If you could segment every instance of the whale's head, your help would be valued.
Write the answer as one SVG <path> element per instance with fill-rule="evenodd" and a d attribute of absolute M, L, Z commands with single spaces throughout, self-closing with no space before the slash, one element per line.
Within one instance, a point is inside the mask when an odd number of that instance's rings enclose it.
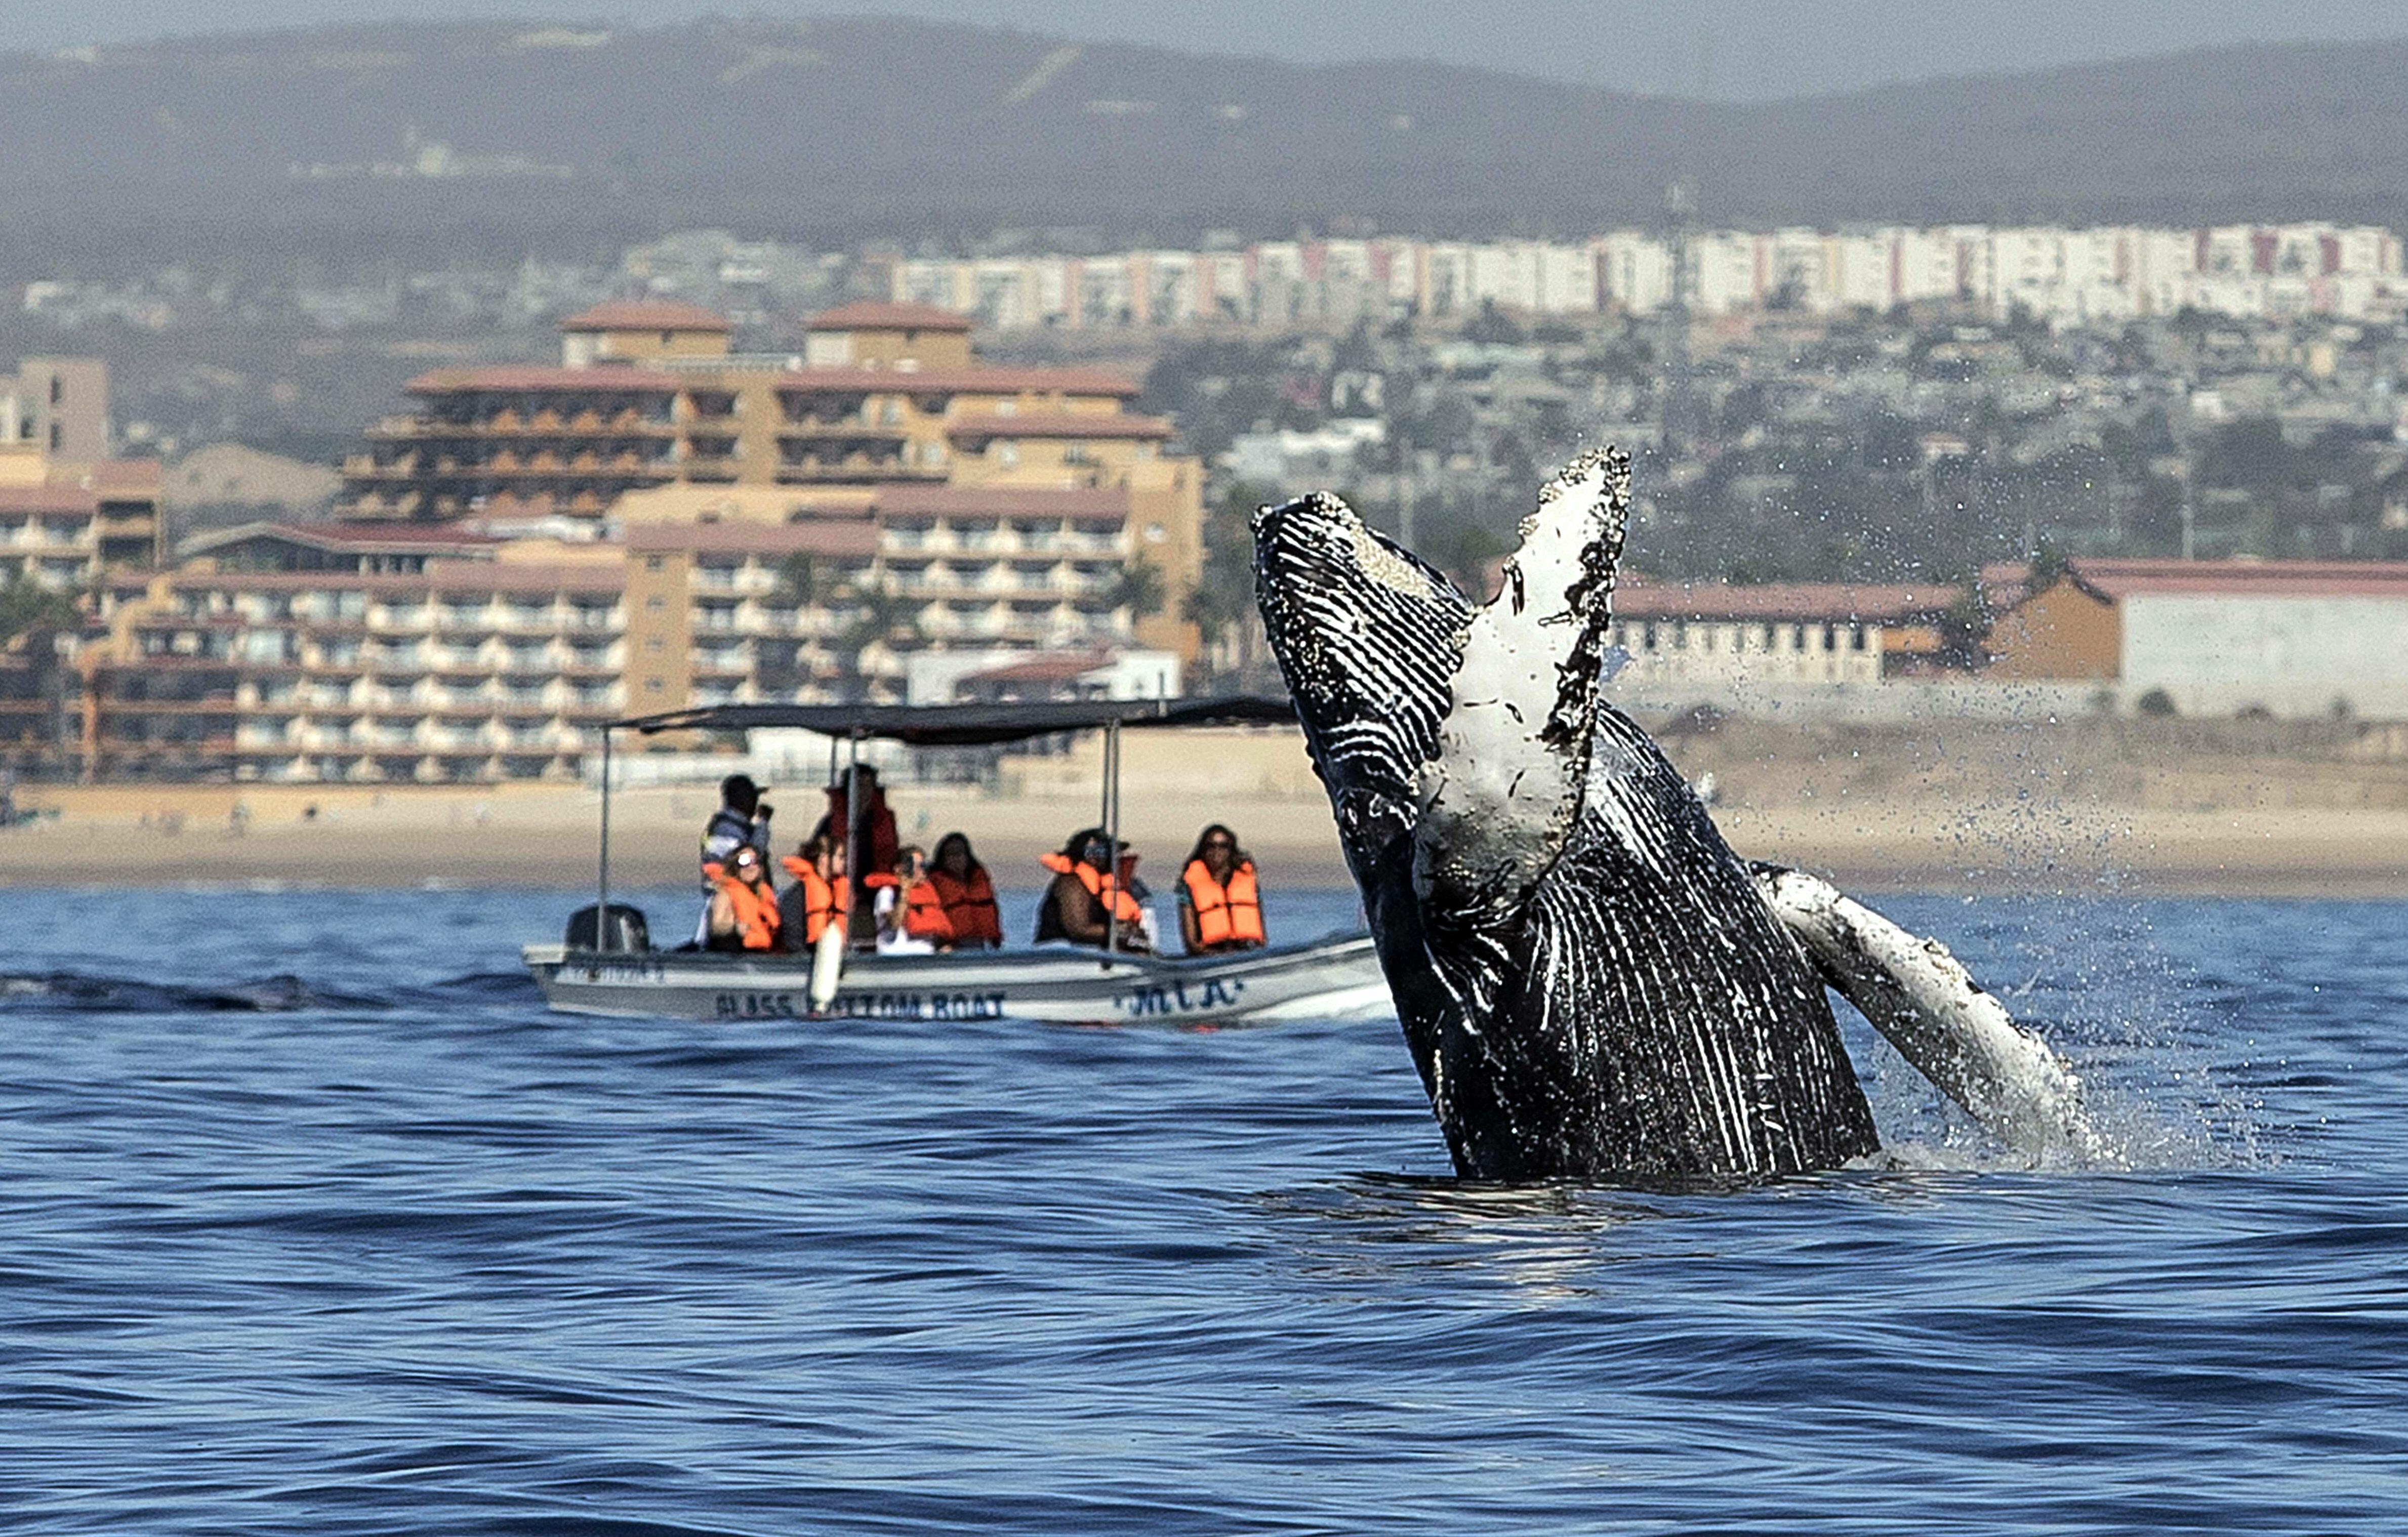
<path fill-rule="evenodd" d="M 1451 704 L 1451 684 L 1461 662 L 1474 606 L 1446 576 L 1366 524 L 1341 499 L 1321 492 L 1257 510 L 1253 519 L 1257 601 L 1272 648 L 1282 666 L 1315 766 L 1331 797 L 1341 841 L 1360 880 L 1382 847 L 1414 824 L 1417 775 L 1437 753 L 1440 727 Z"/>
<path fill-rule="evenodd" d="M 1367 873 L 1365 859 L 1402 831 L 1417 834 L 1416 889 L 1427 900 L 1435 886 L 1482 889 L 1484 907 L 1515 900 L 1550 864 L 1579 802 L 1588 760 L 1588 733 L 1601 699 L 1611 591 L 1629 504 L 1629 460 L 1606 449 L 1582 456 L 1543 488 L 1496 596 L 1477 607 L 1442 575 L 1372 529 L 1338 497 L 1321 492 L 1257 511 L 1254 524 L 1258 605 L 1358 878 Z"/>

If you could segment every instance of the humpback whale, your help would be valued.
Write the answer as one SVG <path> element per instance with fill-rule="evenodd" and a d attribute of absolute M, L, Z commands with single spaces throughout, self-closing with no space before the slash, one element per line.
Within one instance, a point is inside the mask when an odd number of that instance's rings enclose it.
<path fill-rule="evenodd" d="M 2078 1079 L 1934 943 L 1920 940 L 1802 872 L 1742 862 L 1651 737 L 1610 702 L 1612 595 L 1631 504 L 1628 457 L 1608 449 L 1580 457 L 1543 488 L 1496 596 L 1483 606 L 1325 492 L 1257 510 L 1254 520 L 1257 603 L 1334 813 L 1412 1055 L 1459 1174 L 1468 1178 L 1675 1184 L 1752 1179 L 1839 1166 L 1875 1152 L 1880 1139 L 1827 998 L 1836 988 L 1947 1094 L 2022 1146 L 2086 1146 Z"/>

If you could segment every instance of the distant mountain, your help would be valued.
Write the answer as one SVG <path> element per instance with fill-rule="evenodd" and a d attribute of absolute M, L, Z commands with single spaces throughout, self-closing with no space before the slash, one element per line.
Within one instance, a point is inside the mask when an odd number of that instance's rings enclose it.
<path fill-rule="evenodd" d="M 692 224 L 819 240 L 982 235 L 1000 226 L 1089 226 L 1111 237 L 1185 241 L 1210 226 L 1265 233 L 1352 221 L 1426 233 L 1578 232 L 1652 219 L 1676 174 L 1697 180 L 1707 221 L 2143 221 L 2179 223 L 2323 216 L 2397 223 L 2408 207 L 2408 43 L 2236 48 L 2014 77 L 1938 81 L 1751 107 L 1649 99 L 1422 62 L 1311 67 L 889 19 L 806 22 L 712 21 L 638 33 L 478 24 L 349 26 L 0 59 L 0 141 L 10 148 L 0 268 L 65 263 L 89 271 L 248 249 L 318 253 L 332 261 L 593 249 Z M 1612 38 L 1576 37 L 1563 46 L 1611 49 Z"/>

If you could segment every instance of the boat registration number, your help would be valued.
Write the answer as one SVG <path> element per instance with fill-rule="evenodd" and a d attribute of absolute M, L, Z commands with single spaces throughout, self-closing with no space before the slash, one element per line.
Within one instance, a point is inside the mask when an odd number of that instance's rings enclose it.
<path fill-rule="evenodd" d="M 1169 1017 L 1235 1005 L 1243 994 L 1243 979 L 1207 979 L 1191 988 L 1184 980 L 1140 988 L 1119 997 L 1118 1005 L 1130 1018 Z"/>

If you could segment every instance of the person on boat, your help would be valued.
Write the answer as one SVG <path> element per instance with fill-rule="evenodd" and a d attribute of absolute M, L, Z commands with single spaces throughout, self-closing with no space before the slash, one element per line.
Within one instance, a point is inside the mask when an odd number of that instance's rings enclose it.
<path fill-rule="evenodd" d="M 941 900 L 927 879 L 925 853 L 914 845 L 902 848 L 890 874 L 878 881 L 873 902 L 877 918 L 877 951 L 882 955 L 925 955 L 953 947 L 953 931 Z"/>
<path fill-rule="evenodd" d="M 830 923 L 845 930 L 851 900 L 843 843 L 814 835 L 798 847 L 796 853 L 781 861 L 792 880 L 779 901 L 788 948 L 806 953 L 813 951 Z"/>
<path fill-rule="evenodd" d="M 759 787 L 749 776 L 736 773 L 722 780 L 722 803 L 706 826 L 699 850 L 699 876 L 704 908 L 697 919 L 695 938 L 697 944 L 709 945 L 711 909 L 733 851 L 739 847 L 753 847 L 765 869 L 769 853 L 769 827 L 772 810 L 762 799 Z"/>
<path fill-rule="evenodd" d="M 989 874 L 976 857 L 967 834 L 952 831 L 939 841 L 927 879 L 942 905 L 956 949 L 996 948 L 1002 945 L 999 913 Z"/>
<path fill-rule="evenodd" d="M 875 769 L 864 763 L 856 769 L 863 790 L 865 811 L 860 834 L 867 847 L 866 869 L 891 870 L 900 848 L 896 819 Z M 848 842 L 853 833 L 845 775 L 841 772 L 824 790 L 828 807 L 814 834 Z"/>
<path fill-rule="evenodd" d="M 720 878 L 707 915 L 707 949 L 739 953 L 765 952 L 778 948 L 782 922 L 775 892 L 767 882 L 761 853 L 749 843 L 738 846 L 727 857 L 725 871 Z"/>
<path fill-rule="evenodd" d="M 1217 954 L 1260 947 L 1267 943 L 1254 861 L 1239 845 L 1231 829 L 1217 823 L 1204 828 L 1183 869 L 1179 898 L 1181 930 L 1187 952 L 1192 955 Z"/>
<path fill-rule="evenodd" d="M 857 837 L 863 846 L 858 862 L 866 877 L 853 889 L 853 933 L 864 942 L 875 932 L 875 918 L 869 897 L 877 883 L 869 876 L 893 870 L 900 847 L 896 818 L 873 767 L 861 763 L 855 770 L 863 788 L 863 815 L 857 831 L 851 814 L 846 774 L 840 773 L 825 790 L 828 808 L 814 833 L 838 843 L 850 843 Z"/>
<path fill-rule="evenodd" d="M 1074 834 L 1060 853 L 1042 855 L 1040 862 L 1055 875 L 1039 904 L 1035 941 L 1062 943 L 1145 953 L 1150 949 L 1143 933 L 1141 910 L 1113 872 L 1112 846 L 1103 828 L 1090 828 Z"/>
<path fill-rule="evenodd" d="M 1140 857 L 1139 853 L 1124 845 L 1121 850 L 1117 868 L 1119 884 L 1137 906 L 1139 922 L 1146 950 L 1158 952 L 1161 946 L 1159 932 L 1150 887 L 1136 872 Z"/>
<path fill-rule="evenodd" d="M 700 858 L 701 885 L 706 897 L 713 892 L 726 871 L 729 856 L 740 846 L 752 846 L 765 866 L 769 855 L 769 827 L 773 809 L 762 800 L 760 789 L 749 776 L 738 774 L 728 776 L 722 783 L 722 804 L 707 825 L 701 840 Z"/>

